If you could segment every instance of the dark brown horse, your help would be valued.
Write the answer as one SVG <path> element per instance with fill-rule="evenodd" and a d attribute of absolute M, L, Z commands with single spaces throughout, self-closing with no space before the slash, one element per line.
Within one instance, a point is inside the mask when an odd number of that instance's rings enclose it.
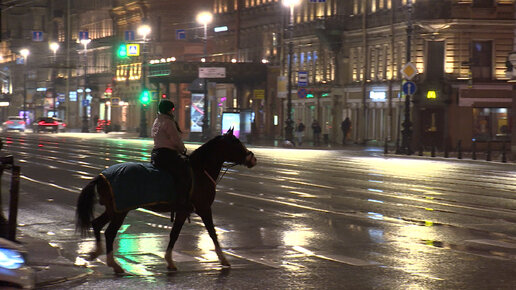
<path fill-rule="evenodd" d="M 189 158 L 193 173 L 193 181 L 191 195 L 191 199 L 195 212 L 200 216 L 215 246 L 215 250 L 220 262 L 224 266 L 230 265 L 224 256 L 218 241 L 212 218 L 211 206 L 214 200 L 216 192 L 216 182 L 224 162 L 228 162 L 245 165 L 249 168 L 255 166 L 257 161 L 253 153 L 246 148 L 233 134 L 233 130 L 229 130 L 226 134 L 214 138 L 195 150 Z M 105 232 L 107 259 L 107 265 L 113 268 L 116 274 L 125 272 L 115 260 L 113 254 L 113 243 L 117 233 L 123 222 L 129 210 L 121 211 L 117 210 L 115 197 L 112 192 L 113 185 L 101 174 L 84 187 L 78 199 L 76 214 L 77 219 L 76 224 L 77 229 L 84 235 L 89 233 L 92 227 L 96 240 L 96 249 L 90 253 L 90 259 L 94 259 L 103 253 L 101 242 L 101 231 L 104 226 L 109 223 Z M 169 243 L 166 250 L 165 257 L 168 269 L 177 270 L 172 257 L 172 250 L 184 223 L 190 212 L 186 210 L 177 209 L 172 202 L 159 204 L 136 206 L 159 212 L 172 212 L 172 219 L 175 211 L 175 217 L 170 235 Z M 94 219 L 95 189 L 98 195 L 98 200 L 100 204 L 105 206 L 105 211 L 99 216 Z"/>

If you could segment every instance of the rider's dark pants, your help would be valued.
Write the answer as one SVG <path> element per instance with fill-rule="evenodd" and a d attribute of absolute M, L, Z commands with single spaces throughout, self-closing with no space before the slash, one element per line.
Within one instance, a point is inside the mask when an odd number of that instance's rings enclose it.
<path fill-rule="evenodd" d="M 179 195 L 179 203 L 182 205 L 186 205 L 189 201 L 189 193 L 191 184 L 190 167 L 187 156 L 180 154 L 176 151 L 168 148 L 154 148 L 151 153 L 151 163 L 158 169 L 167 171 L 173 176 L 175 181 L 177 181 L 177 188 Z"/>

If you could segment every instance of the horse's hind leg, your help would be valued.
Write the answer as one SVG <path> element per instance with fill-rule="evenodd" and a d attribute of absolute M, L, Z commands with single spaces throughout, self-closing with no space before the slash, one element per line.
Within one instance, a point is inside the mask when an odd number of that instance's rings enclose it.
<path fill-rule="evenodd" d="M 118 231 L 122 224 L 128 212 L 123 212 L 125 213 L 120 213 L 114 214 L 105 232 L 106 243 L 107 263 L 108 266 L 113 268 L 116 273 L 124 273 L 124 270 L 120 266 L 114 259 L 113 246 L 114 240 Z"/>
<path fill-rule="evenodd" d="M 165 259 L 167 263 L 167 268 L 170 270 L 178 270 L 173 261 L 172 254 L 172 252 L 173 248 L 178 238 L 180 232 L 188 215 L 188 213 L 184 211 L 177 211 L 176 214 L 172 229 L 170 233 L 170 238 L 165 255 Z"/>
<path fill-rule="evenodd" d="M 224 266 L 230 266 L 230 264 L 225 257 L 219 244 L 216 232 L 214 227 L 211 209 L 206 209 L 208 210 L 198 210 L 197 212 L 203 221 L 204 224 L 214 244 L 216 253 L 219 259 L 220 263 Z"/>
<path fill-rule="evenodd" d="M 95 250 L 89 253 L 89 259 L 92 260 L 96 259 L 97 257 L 103 253 L 103 247 L 101 241 L 101 231 L 104 226 L 108 223 L 110 219 L 108 214 L 107 211 L 92 221 L 92 225 L 96 241 Z"/>

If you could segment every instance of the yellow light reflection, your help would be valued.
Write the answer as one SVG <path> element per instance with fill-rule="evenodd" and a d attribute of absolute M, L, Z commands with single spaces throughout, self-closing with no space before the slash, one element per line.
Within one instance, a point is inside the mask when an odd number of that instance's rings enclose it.
<path fill-rule="evenodd" d="M 418 160 L 398 158 L 378 159 L 367 157 L 355 157 L 354 159 L 370 168 L 373 168 L 377 171 L 381 171 L 386 176 L 402 176 L 407 177 L 430 176 L 448 176 L 450 170 L 455 167 L 451 163 L 430 161 L 426 160 Z"/>
<path fill-rule="evenodd" d="M 292 150 L 294 149 L 280 149 L 276 148 L 273 150 L 267 150 L 267 157 L 270 158 L 286 160 L 291 161 L 305 161 L 316 160 L 330 153 L 320 150 L 298 149 Z"/>
<path fill-rule="evenodd" d="M 284 232 L 283 237 L 283 241 L 286 246 L 305 246 L 309 244 L 309 240 L 314 237 L 314 235 L 311 228 L 307 227 L 297 227 L 292 230 L 293 231 L 288 231 Z"/>
<path fill-rule="evenodd" d="M 207 232 L 204 232 L 199 238 L 197 246 L 202 252 L 202 254 L 197 259 L 201 261 L 216 261 L 219 259 L 218 258 L 214 250 L 214 246 L 213 242 L 211 238 Z"/>
<path fill-rule="evenodd" d="M 434 246 L 434 241 L 438 240 L 438 235 L 437 228 L 433 226 L 433 222 L 429 221 L 425 221 L 425 226 L 419 226 L 413 225 L 401 227 L 397 235 L 398 239 L 393 245 L 396 245 L 395 250 L 398 255 L 398 267 L 402 270 L 413 275 L 420 276 L 436 280 L 442 280 L 439 277 L 439 273 L 433 272 L 438 269 L 433 264 L 432 260 L 425 258 L 429 255 L 428 251 L 432 251 L 434 249 L 429 249 L 428 246 Z M 422 240 L 424 244 L 417 242 Z"/>

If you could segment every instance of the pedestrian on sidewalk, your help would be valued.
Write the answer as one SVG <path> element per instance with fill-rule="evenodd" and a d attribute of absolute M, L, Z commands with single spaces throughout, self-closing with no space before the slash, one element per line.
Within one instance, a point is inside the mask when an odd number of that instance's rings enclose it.
<path fill-rule="evenodd" d="M 299 118 L 295 128 L 295 136 L 297 140 L 299 146 L 302 145 L 304 134 L 305 126 Z"/>
<path fill-rule="evenodd" d="M 350 131 L 351 127 L 351 122 L 349 118 L 350 117 L 346 117 L 344 121 L 343 120 L 341 124 L 341 128 L 343 135 L 343 140 L 342 142 L 344 146 L 346 143 L 347 137 Z"/>
<path fill-rule="evenodd" d="M 320 141 L 321 127 L 318 121 L 314 119 L 311 126 L 313 131 L 314 141 L 314 146 L 318 146 L 320 145 Z"/>

